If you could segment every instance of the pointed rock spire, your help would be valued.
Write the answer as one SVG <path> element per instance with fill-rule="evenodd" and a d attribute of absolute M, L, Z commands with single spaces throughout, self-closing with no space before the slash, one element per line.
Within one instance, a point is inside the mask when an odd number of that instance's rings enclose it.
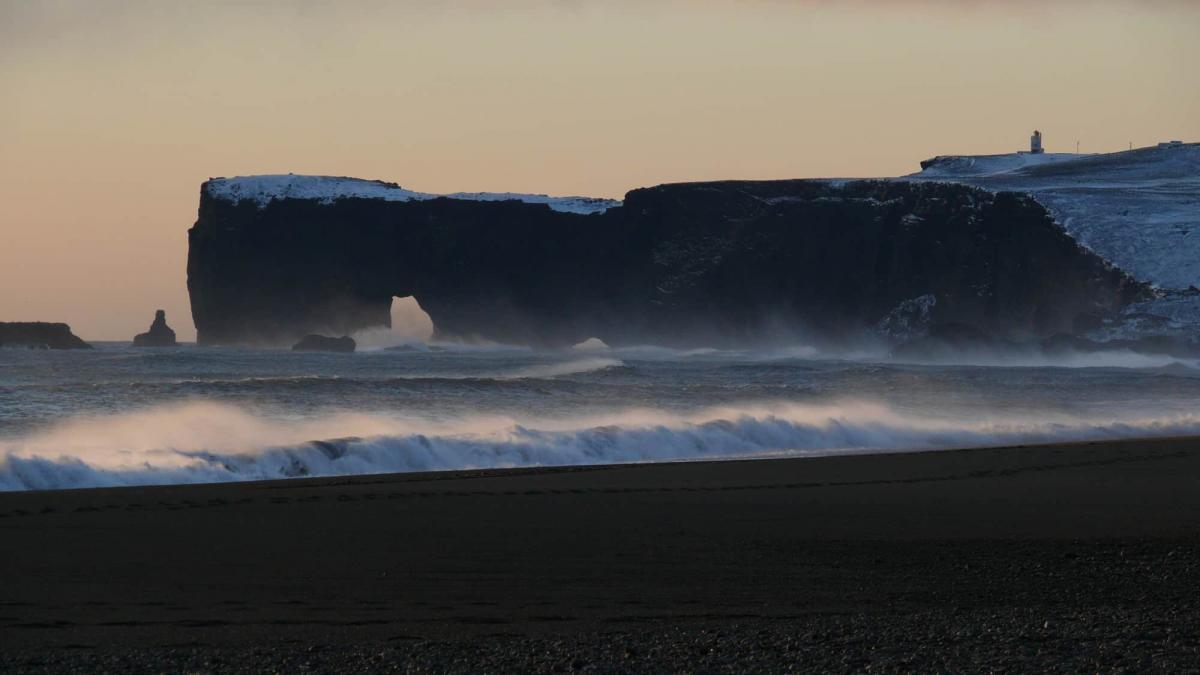
<path fill-rule="evenodd" d="M 156 311 L 155 318 L 148 332 L 136 335 L 134 339 L 134 346 L 143 347 L 171 347 L 177 345 L 175 332 L 167 325 L 164 310 L 160 309 Z"/>

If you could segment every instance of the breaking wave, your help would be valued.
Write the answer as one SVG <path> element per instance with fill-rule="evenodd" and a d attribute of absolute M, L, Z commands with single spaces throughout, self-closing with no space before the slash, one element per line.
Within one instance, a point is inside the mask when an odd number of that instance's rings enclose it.
<path fill-rule="evenodd" d="M 968 423 L 909 414 L 871 402 L 849 401 L 829 405 L 750 404 L 685 414 L 645 409 L 575 418 L 517 419 L 501 415 L 435 420 L 380 414 L 337 413 L 318 418 L 285 419 L 254 414 L 227 404 L 192 402 L 103 417 L 77 418 L 40 432 L 0 442 L 0 491 L 240 481 L 300 477 L 505 467 L 552 466 L 960 448 L 1061 441 L 1200 434 L 1200 415 L 1095 420 L 1050 416 L 1040 420 L 991 419 Z"/>
<path fill-rule="evenodd" d="M 476 372 L 452 372 L 437 374 L 421 373 L 363 377 L 332 374 L 322 375 L 314 374 L 259 376 L 228 378 L 194 377 L 167 381 L 160 384 L 175 385 L 203 385 L 212 387 L 299 386 L 310 384 L 377 384 L 457 382 L 493 383 L 526 380 L 542 380 L 601 371 L 613 368 L 625 367 L 625 363 L 618 359 L 599 357 L 533 365 L 525 367 Z M 134 387 L 152 385 L 154 381 L 124 381 L 90 382 L 89 386 L 127 386 Z M 22 387 L 61 386 L 35 384 L 23 384 Z"/>
<path fill-rule="evenodd" d="M 495 379 L 511 380 L 516 379 L 543 379 L 599 371 L 624 366 L 623 362 L 617 359 L 609 358 L 588 358 L 557 363 L 542 364 L 514 370 L 497 375 Z"/>

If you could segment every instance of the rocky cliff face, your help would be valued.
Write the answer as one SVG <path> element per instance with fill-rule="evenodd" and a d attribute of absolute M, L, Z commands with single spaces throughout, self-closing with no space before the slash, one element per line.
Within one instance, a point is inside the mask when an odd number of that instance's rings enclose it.
<path fill-rule="evenodd" d="M 1075 330 L 1146 296 L 1149 290 L 1075 243 L 1034 199 L 1009 193 L 995 194 L 963 185 L 886 182 L 733 181 L 659 186 L 630 192 L 622 205 L 588 214 L 559 210 L 544 203 L 438 198 L 393 201 L 362 197 L 235 200 L 227 189 L 202 188 L 198 221 L 189 233 L 188 283 L 199 342 L 290 345 L 306 333 L 343 334 L 388 324 L 392 296 L 413 296 L 433 320 L 436 335 L 549 347 L 570 345 L 595 336 L 609 344 L 743 345 L 796 340 L 836 343 L 864 335 L 911 339 L 934 325 L 954 323 L 1006 341 L 1037 338 Z"/>
<path fill-rule="evenodd" d="M 30 322 L 0 322 L 0 347 L 13 347 L 43 349 L 91 349 L 91 346 L 72 333 L 70 327 L 64 323 Z"/>

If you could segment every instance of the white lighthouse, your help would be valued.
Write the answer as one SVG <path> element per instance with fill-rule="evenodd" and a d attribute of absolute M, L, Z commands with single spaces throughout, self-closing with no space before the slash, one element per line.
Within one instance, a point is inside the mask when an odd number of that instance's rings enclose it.
<path fill-rule="evenodd" d="M 1030 154 L 1042 154 L 1044 151 L 1042 145 L 1042 133 L 1036 129 L 1030 139 Z"/>

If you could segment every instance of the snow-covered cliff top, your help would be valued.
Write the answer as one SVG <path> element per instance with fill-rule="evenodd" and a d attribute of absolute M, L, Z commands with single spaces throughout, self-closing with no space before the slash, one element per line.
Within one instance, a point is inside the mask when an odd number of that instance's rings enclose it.
<path fill-rule="evenodd" d="M 326 204 L 342 198 L 376 199 L 390 201 L 428 200 L 441 197 L 474 201 L 507 201 L 512 200 L 535 204 L 544 204 L 557 211 L 581 214 L 599 213 L 622 204 L 617 200 L 573 196 L 561 197 L 533 194 L 505 193 L 454 193 L 442 195 L 407 190 L 396 184 L 355 178 L 285 174 L 215 178 L 206 182 L 204 188 L 210 197 L 233 202 L 252 201 L 262 208 L 277 199 L 310 199 Z"/>
<path fill-rule="evenodd" d="M 1012 154 L 969 156 L 939 156 L 922 163 L 925 167 L 919 176 L 927 178 L 942 175 L 951 177 L 972 176 L 986 176 L 1004 173 L 1028 167 L 1063 161 L 1078 159 L 1089 155 L 1062 153 L 1010 153 Z"/>

